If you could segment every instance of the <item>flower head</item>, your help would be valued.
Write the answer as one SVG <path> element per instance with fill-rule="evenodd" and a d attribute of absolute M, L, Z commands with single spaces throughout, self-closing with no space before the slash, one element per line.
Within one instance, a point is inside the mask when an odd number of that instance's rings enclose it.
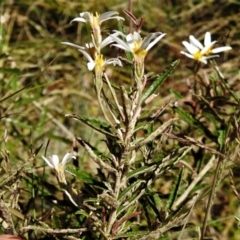
<path fill-rule="evenodd" d="M 97 26 L 100 26 L 102 22 L 107 21 L 105 20 L 115 19 L 120 20 L 124 20 L 124 18 L 118 16 L 118 12 L 113 11 L 109 11 L 105 13 L 104 13 L 99 16 L 98 12 L 97 14 L 96 12 L 95 15 L 89 12 L 83 12 L 79 14 L 81 16 L 76 18 L 75 18 L 71 21 L 77 21 L 81 22 L 88 23 L 90 24 L 91 28 L 93 28 Z"/>
<path fill-rule="evenodd" d="M 233 49 L 229 46 L 220 47 L 213 49 L 213 45 L 218 41 L 211 41 L 211 36 L 210 32 L 206 32 L 204 40 L 204 47 L 201 42 L 196 39 L 193 35 L 190 35 L 189 40 L 189 42 L 183 41 L 182 43 L 187 49 L 189 53 L 182 51 L 180 52 L 183 54 L 188 57 L 204 63 L 205 65 L 207 62 L 207 60 L 215 57 L 219 57 L 220 56 L 215 54 L 217 53 L 230 50 Z"/>
<path fill-rule="evenodd" d="M 66 42 L 61 42 L 64 44 L 72 46 L 78 48 L 79 51 L 86 57 L 88 61 L 87 66 L 89 71 L 92 71 L 95 67 L 95 70 L 101 70 L 103 71 L 105 66 L 109 64 L 117 65 L 122 66 L 122 64 L 120 60 L 116 58 L 113 58 L 106 60 L 103 59 L 103 55 L 98 53 L 95 48 L 93 43 L 90 43 L 86 44 L 86 47 L 83 47 L 72 43 Z M 104 47 L 114 41 L 109 37 L 107 37 L 102 43 L 101 47 L 103 48 Z"/>
<path fill-rule="evenodd" d="M 72 21 L 72 22 L 77 21 L 86 23 L 90 25 L 92 32 L 92 36 L 94 45 L 97 51 L 100 53 L 100 46 L 102 43 L 101 27 L 100 29 L 101 23 L 107 20 L 114 19 L 120 20 L 124 20 L 124 18 L 118 16 L 118 13 L 114 11 L 108 11 L 110 12 L 103 13 L 100 17 L 98 13 L 94 14 L 87 12 L 83 12 L 79 14 L 80 16 L 81 17 L 74 18 Z"/>
<path fill-rule="evenodd" d="M 115 33 L 107 37 L 101 42 L 99 47 L 95 44 L 93 36 L 92 35 L 93 42 L 88 44 L 86 44 L 86 45 L 88 49 L 92 49 L 93 52 L 97 52 L 100 53 L 101 49 L 102 49 L 106 46 L 110 44 L 114 41 L 112 37 L 112 35 L 116 36 L 120 34 L 119 33 Z M 80 51 L 80 49 L 84 50 L 85 48 L 79 45 L 68 42 L 62 42 L 62 44 L 65 44 L 79 49 Z"/>
<path fill-rule="evenodd" d="M 56 155 L 52 155 L 52 156 L 47 158 L 43 156 L 42 157 L 45 162 L 46 162 L 49 167 L 54 168 L 57 172 L 62 171 L 63 171 L 65 166 L 69 159 L 73 158 L 73 159 L 77 158 L 71 153 L 67 153 L 63 158 L 61 163 L 59 160 L 59 157 Z"/>
<path fill-rule="evenodd" d="M 138 32 L 134 32 L 127 35 L 125 35 L 118 31 L 114 31 L 119 33 L 119 35 L 120 35 L 126 39 L 126 42 L 117 36 L 113 35 L 115 34 L 109 35 L 118 43 L 116 44 L 112 44 L 112 45 L 129 52 L 133 53 L 135 60 L 141 58 L 139 59 L 144 59 L 148 51 L 159 41 L 166 35 L 165 33 L 157 32 L 148 34 L 146 38 L 142 39 L 139 33 Z"/>

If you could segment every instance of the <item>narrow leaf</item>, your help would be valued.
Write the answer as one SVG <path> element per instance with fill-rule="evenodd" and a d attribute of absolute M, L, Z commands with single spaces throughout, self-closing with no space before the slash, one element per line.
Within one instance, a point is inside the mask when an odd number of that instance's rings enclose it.
<path fill-rule="evenodd" d="M 157 89 L 164 81 L 172 72 L 178 64 L 180 61 L 181 60 L 177 60 L 175 61 L 168 67 L 166 71 L 155 80 L 145 93 L 142 97 L 140 102 L 142 103 L 156 91 Z"/>
<path fill-rule="evenodd" d="M 97 179 L 93 177 L 89 174 L 86 172 L 79 171 L 71 167 L 66 167 L 67 172 L 68 171 L 75 176 L 77 177 L 75 178 L 77 178 L 83 182 L 89 184 L 93 184 L 97 182 Z"/>
<path fill-rule="evenodd" d="M 177 91 L 173 89 L 170 90 L 170 91 L 176 98 L 177 99 L 183 99 L 183 96 Z"/>
<path fill-rule="evenodd" d="M 138 180 L 136 181 L 128 187 L 123 191 L 121 192 L 119 196 L 118 201 L 122 201 L 125 195 L 126 197 L 127 193 L 128 195 L 132 195 L 132 190 L 133 190 L 137 191 L 136 190 L 141 183 L 146 182 L 143 180 Z"/>
<path fill-rule="evenodd" d="M 175 110 L 184 120 L 193 125 L 199 130 L 203 132 L 205 135 L 214 140 L 216 140 L 216 136 L 206 127 L 198 120 L 193 117 L 187 112 L 184 110 L 180 108 L 177 107 L 173 109 L 175 109 Z"/>
<path fill-rule="evenodd" d="M 111 239 L 119 239 L 123 238 L 136 237 L 133 239 L 140 239 L 137 237 L 143 236 L 148 234 L 150 232 L 144 231 L 134 231 L 130 232 L 122 234 L 117 235 Z"/>
<path fill-rule="evenodd" d="M 62 228 L 60 219 L 59 218 L 59 217 L 55 211 L 54 209 L 52 212 L 52 226 L 55 228 L 60 228 L 58 229 Z"/>
<path fill-rule="evenodd" d="M 80 121 L 87 125 L 93 129 L 101 133 L 111 137 L 115 137 L 110 131 L 106 131 L 107 128 L 108 130 L 110 126 L 107 123 L 99 121 L 99 120 L 87 118 L 86 117 L 74 114 L 66 114 L 65 117 L 72 118 Z"/>
<path fill-rule="evenodd" d="M 169 198 L 167 202 L 166 209 L 166 210 L 171 208 L 176 198 L 177 194 L 180 184 L 182 176 L 183 168 L 181 168 L 180 172 L 177 177 L 175 181 L 171 192 Z"/>
<path fill-rule="evenodd" d="M 136 176 L 140 174 L 144 174 L 143 173 L 151 171 L 155 169 L 157 167 L 153 165 L 154 166 L 143 166 L 128 173 L 127 176 L 128 179 Z"/>
<path fill-rule="evenodd" d="M 225 142 L 226 134 L 226 130 L 220 130 L 218 131 L 219 135 L 218 138 L 218 142 L 220 146 L 220 149 L 218 150 L 222 151 L 223 149 L 224 144 Z"/>

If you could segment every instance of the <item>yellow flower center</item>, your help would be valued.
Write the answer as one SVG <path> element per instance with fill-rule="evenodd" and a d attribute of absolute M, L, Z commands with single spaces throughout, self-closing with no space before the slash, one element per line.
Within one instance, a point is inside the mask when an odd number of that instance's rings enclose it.
<path fill-rule="evenodd" d="M 144 59 L 147 53 L 148 52 L 144 49 L 141 49 L 142 41 L 138 41 L 140 42 L 134 42 L 134 46 L 133 49 L 134 55 L 138 58 Z"/>
<path fill-rule="evenodd" d="M 103 71 L 104 62 L 105 62 L 103 58 L 103 55 L 102 54 L 98 54 L 95 59 L 96 67 L 95 65 L 96 71 Z"/>
<path fill-rule="evenodd" d="M 212 48 L 209 48 L 205 54 L 206 55 L 211 55 L 212 53 Z"/>
<path fill-rule="evenodd" d="M 199 50 L 197 52 L 193 54 L 194 59 L 196 60 L 200 60 L 203 56 Z"/>

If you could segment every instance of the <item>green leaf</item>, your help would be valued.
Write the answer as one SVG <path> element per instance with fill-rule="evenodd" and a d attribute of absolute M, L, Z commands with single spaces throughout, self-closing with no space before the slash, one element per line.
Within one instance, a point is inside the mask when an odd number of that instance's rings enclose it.
<path fill-rule="evenodd" d="M 130 232 L 122 234 L 117 235 L 112 238 L 113 239 L 119 239 L 123 238 L 136 237 L 133 239 L 138 239 L 138 237 L 143 236 L 148 234 L 150 232 L 144 231 L 134 231 Z"/>
<path fill-rule="evenodd" d="M 167 202 L 166 208 L 165 208 L 166 210 L 171 208 L 176 198 L 177 194 L 180 184 L 182 176 L 183 168 L 181 168 L 180 172 L 177 177 L 175 181 L 171 192 L 169 198 Z"/>
<path fill-rule="evenodd" d="M 212 139 L 216 140 L 216 136 L 207 128 L 198 120 L 191 116 L 189 113 L 182 109 L 178 107 L 175 107 L 174 110 L 186 121 L 192 125 L 194 125 L 197 129 L 201 131 L 207 136 Z"/>
<path fill-rule="evenodd" d="M 154 166 L 143 166 L 128 173 L 127 176 L 128 179 L 136 176 L 143 173 L 154 170 L 156 167 L 157 166 L 152 165 Z"/>
<path fill-rule="evenodd" d="M 132 184 L 119 194 L 118 200 L 119 202 L 123 200 L 124 196 L 128 195 L 126 194 L 130 195 L 132 194 L 132 190 L 133 190 L 137 191 L 136 190 L 139 186 L 140 184 L 146 182 L 143 180 L 138 180 L 136 181 Z"/>
<path fill-rule="evenodd" d="M 73 174 L 75 176 L 80 180 L 85 183 L 89 184 L 93 184 L 97 182 L 98 180 L 89 174 L 85 172 L 79 171 L 71 167 L 66 167 L 66 170 Z"/>
<path fill-rule="evenodd" d="M 147 202 L 142 203 L 144 204 L 143 208 L 144 207 L 146 217 L 148 217 L 148 222 L 151 223 L 150 217 L 151 218 L 153 218 L 149 216 L 149 211 L 148 213 L 147 207 L 150 206 L 158 218 L 159 219 L 161 218 L 160 213 L 161 208 L 162 206 L 160 197 L 159 199 L 159 194 L 154 191 L 153 189 L 147 187 L 146 192 L 147 193 L 145 197 L 146 197 Z"/>
<path fill-rule="evenodd" d="M 180 100 L 178 99 L 183 99 L 183 96 L 177 91 L 173 89 L 170 90 L 170 91 L 176 98 L 176 99 Z"/>
<path fill-rule="evenodd" d="M 223 149 L 223 147 L 225 143 L 226 134 L 226 130 L 218 130 L 219 136 L 218 137 L 218 141 L 220 148 L 219 150 L 222 151 Z"/>
<path fill-rule="evenodd" d="M 122 204 L 117 210 L 117 215 L 119 215 L 123 210 L 128 209 L 131 205 L 132 201 L 134 201 L 138 195 L 139 193 L 139 191 L 132 193 L 130 197 L 126 202 L 125 200 L 125 204 Z"/>
<path fill-rule="evenodd" d="M 156 193 L 153 189 L 149 188 L 147 190 L 149 195 L 150 193 L 153 197 L 154 203 L 155 206 L 158 210 L 162 208 L 162 202 L 160 198 L 158 193 Z"/>
<path fill-rule="evenodd" d="M 116 138 L 116 136 L 110 132 L 110 125 L 105 122 L 100 121 L 96 119 L 92 119 L 82 116 L 74 114 L 67 114 L 66 117 L 76 119 L 84 123 L 93 129 L 99 132 L 108 136 Z"/>
<path fill-rule="evenodd" d="M 17 68 L 0 68 L 0 72 L 5 73 L 17 74 L 18 75 L 21 73 L 19 69 Z"/>
<path fill-rule="evenodd" d="M 10 211 L 8 212 L 15 216 L 19 218 L 20 219 L 24 220 L 25 218 L 23 214 L 19 211 L 15 209 L 9 207 L 8 210 Z"/>
<path fill-rule="evenodd" d="M 52 211 L 52 224 L 53 228 L 60 228 L 58 229 L 62 228 L 61 223 L 59 219 L 59 217 L 55 211 L 56 210 Z"/>
<path fill-rule="evenodd" d="M 144 94 L 142 97 L 140 102 L 142 103 L 156 91 L 157 89 L 164 81 L 172 72 L 178 64 L 180 61 L 181 60 L 177 60 L 175 61 L 169 66 L 165 72 L 156 79 Z"/>
<path fill-rule="evenodd" d="M 75 212 L 75 215 L 82 215 L 86 217 L 86 218 L 90 218 L 90 215 L 85 211 L 81 209 L 82 210 L 77 210 L 79 211 Z"/>

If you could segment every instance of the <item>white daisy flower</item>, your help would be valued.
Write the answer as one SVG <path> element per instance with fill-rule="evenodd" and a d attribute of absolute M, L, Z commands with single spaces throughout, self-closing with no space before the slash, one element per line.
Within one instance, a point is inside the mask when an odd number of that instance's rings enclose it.
<path fill-rule="evenodd" d="M 140 59 L 138 58 L 144 59 L 148 51 L 159 41 L 167 34 L 165 33 L 157 32 L 148 34 L 143 40 L 138 32 L 134 32 L 127 35 L 125 35 L 118 31 L 114 31 L 116 32 L 127 40 L 125 41 L 127 42 L 123 41 L 120 37 L 113 35 L 115 34 L 109 35 L 115 40 L 117 44 L 112 44 L 112 45 L 129 52 L 133 53 L 135 59 Z"/>
<path fill-rule="evenodd" d="M 118 16 L 118 12 L 113 11 L 109 11 L 105 13 L 104 13 L 99 16 L 98 12 L 97 14 L 96 12 L 95 17 L 92 13 L 88 12 L 83 12 L 79 14 L 81 16 L 76 18 L 75 18 L 71 21 L 77 21 L 87 23 L 89 23 L 92 28 L 94 28 L 96 25 L 99 26 L 101 25 L 101 23 L 107 20 L 114 19 L 120 20 L 124 20 L 124 18 Z"/>
<path fill-rule="evenodd" d="M 100 50 L 102 49 L 113 42 L 114 42 L 113 37 L 112 39 L 112 35 L 116 36 L 120 34 L 119 33 L 115 33 L 107 37 L 101 42 L 100 46 Z M 84 50 L 85 48 L 79 45 L 68 42 L 62 42 L 60 43 L 65 44 L 79 49 Z M 86 44 L 88 49 L 93 48 L 97 49 L 96 48 L 96 46 L 94 46 L 94 43 L 88 43 L 90 44 Z"/>
<path fill-rule="evenodd" d="M 229 46 L 219 47 L 214 49 L 213 46 L 217 41 L 211 41 L 211 36 L 210 32 L 206 32 L 204 40 L 204 47 L 201 42 L 196 39 L 193 35 L 190 35 L 189 40 L 189 42 L 183 41 L 182 43 L 187 49 L 189 53 L 183 51 L 179 52 L 181 53 L 188 57 L 196 60 L 201 62 L 205 64 L 207 64 L 207 60 L 213 58 L 218 57 L 220 56 L 215 54 L 217 53 L 230 50 L 233 49 Z"/>
<path fill-rule="evenodd" d="M 86 44 L 86 47 L 83 47 L 72 43 L 66 42 L 61 42 L 64 44 L 78 48 L 78 49 L 87 59 L 88 60 L 87 65 L 89 71 L 93 71 L 93 70 L 96 66 L 98 69 L 99 70 L 104 68 L 105 66 L 110 64 L 122 66 L 122 64 L 120 60 L 116 58 L 111 58 L 107 60 L 105 60 L 103 59 L 103 55 L 101 54 L 96 53 L 93 43 L 90 43 Z M 113 41 L 110 36 L 109 36 L 102 43 L 102 48 L 104 47 L 111 42 L 113 42 Z"/>
<path fill-rule="evenodd" d="M 63 158 L 61 162 L 60 161 L 58 156 L 56 155 L 52 155 L 52 156 L 47 158 L 43 156 L 42 157 L 45 162 L 46 162 L 49 167 L 54 168 L 58 173 L 58 171 L 62 171 L 64 168 L 66 164 L 69 160 L 69 159 L 73 158 L 73 159 L 77 158 L 71 153 L 67 153 Z"/>

